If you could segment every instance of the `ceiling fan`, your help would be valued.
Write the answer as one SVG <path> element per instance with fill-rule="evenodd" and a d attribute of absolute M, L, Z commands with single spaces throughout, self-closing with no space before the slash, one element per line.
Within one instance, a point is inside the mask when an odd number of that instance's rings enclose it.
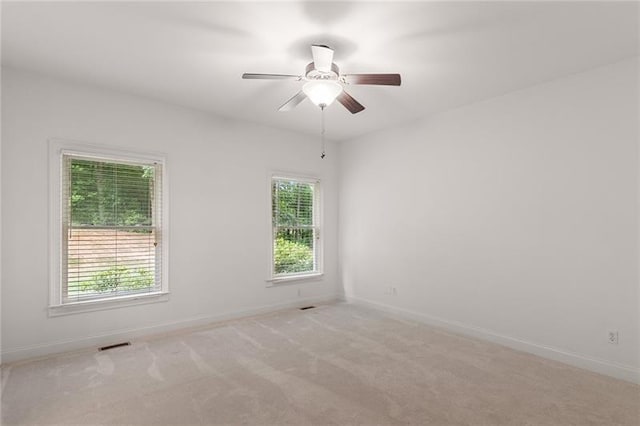
<path fill-rule="evenodd" d="M 283 112 L 290 111 L 308 97 L 313 103 L 323 109 L 337 99 L 343 106 L 353 114 L 360 112 L 366 108 L 343 90 L 343 85 L 350 84 L 401 86 L 401 74 L 340 74 L 339 68 L 333 61 L 334 50 L 325 45 L 311 45 L 313 61 L 306 66 L 305 75 L 243 73 L 242 79 L 292 79 L 306 82 L 300 91 L 281 106 L 278 110 Z"/>

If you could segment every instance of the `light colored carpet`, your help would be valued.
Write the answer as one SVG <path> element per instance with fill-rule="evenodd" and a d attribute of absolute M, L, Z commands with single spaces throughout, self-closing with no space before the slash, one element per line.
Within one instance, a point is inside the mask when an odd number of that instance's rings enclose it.
<path fill-rule="evenodd" d="M 640 425 L 640 387 L 492 344 L 451 334 L 419 324 L 394 318 L 373 310 L 338 302 L 305 311 L 294 310 L 228 322 L 206 328 L 135 342 L 130 346 L 102 352 L 88 351 L 3 367 L 2 424 L 257 424 L 261 425 L 350 424 L 383 425 L 409 424 L 422 425 Z"/>

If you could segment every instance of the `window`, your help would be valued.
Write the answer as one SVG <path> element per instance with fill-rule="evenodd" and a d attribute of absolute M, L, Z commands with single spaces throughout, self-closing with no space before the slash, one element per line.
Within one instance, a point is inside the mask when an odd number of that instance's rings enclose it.
<path fill-rule="evenodd" d="M 59 200 L 57 229 L 60 237 L 55 239 L 59 250 L 58 272 L 52 290 L 52 307 L 71 305 L 90 305 L 94 302 L 122 302 L 166 294 L 166 269 L 162 267 L 166 252 L 163 224 L 163 159 L 121 155 L 102 155 L 94 151 L 84 152 L 61 149 L 57 152 L 59 173 L 59 187 L 57 192 Z"/>
<path fill-rule="evenodd" d="M 319 215 L 319 182 L 315 180 L 274 176 L 271 181 L 272 217 L 272 281 L 277 281 L 283 279 L 317 275 L 321 273 Z"/>

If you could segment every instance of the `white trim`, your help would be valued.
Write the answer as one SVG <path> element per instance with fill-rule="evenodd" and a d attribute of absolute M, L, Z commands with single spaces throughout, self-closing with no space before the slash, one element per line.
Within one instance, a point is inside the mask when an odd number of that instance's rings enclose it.
<path fill-rule="evenodd" d="M 320 184 L 320 179 L 316 177 L 304 174 L 294 173 L 288 173 L 276 172 L 271 174 L 271 179 L 278 179 L 287 180 L 291 179 L 299 182 L 313 184 Z"/>
<path fill-rule="evenodd" d="M 640 384 L 640 368 L 620 364 L 573 352 L 539 344 L 496 333 L 489 330 L 455 321 L 447 320 L 430 315 L 352 296 L 347 296 L 348 302 L 365 306 L 432 326 L 442 328 L 452 332 L 485 340 L 517 350 L 533 354 L 545 358 L 561 362 L 569 365 L 634 383 Z"/>
<path fill-rule="evenodd" d="M 169 292 L 155 292 L 146 294 L 133 294 L 106 299 L 98 299 L 79 302 L 72 302 L 59 305 L 53 305 L 49 306 L 49 316 L 54 317 L 73 314 L 82 313 L 119 308 L 128 306 L 132 306 L 160 302 L 164 302 L 169 300 Z"/>
<path fill-rule="evenodd" d="M 50 149 L 50 154 L 60 154 L 57 150 L 64 149 L 66 153 L 88 157 L 93 157 L 99 159 L 122 160 L 122 156 L 132 159 L 142 161 L 166 161 L 166 154 L 161 152 L 147 151 L 142 152 L 123 147 L 118 147 L 107 145 L 94 144 L 86 142 L 74 140 L 69 140 L 57 138 L 52 138 L 48 140 Z"/>
<path fill-rule="evenodd" d="M 306 281 L 317 280 L 323 277 L 325 273 L 318 273 L 298 274 L 286 276 L 281 276 L 273 278 L 265 280 L 272 285 L 279 284 L 290 283 L 300 281 Z"/>
<path fill-rule="evenodd" d="M 213 315 L 201 316 L 152 326 L 121 330 L 75 339 L 62 340 L 8 349 L 2 351 L 0 355 L 4 365 L 21 361 L 45 357 L 67 352 L 83 350 L 93 350 L 101 346 L 138 338 L 142 338 L 169 332 L 189 332 L 191 328 L 212 325 L 219 322 L 256 315 L 274 312 L 281 310 L 302 307 L 311 304 L 329 303 L 342 300 L 339 294 L 328 294 L 328 295 L 312 297 L 274 304 L 236 310 Z"/>
<path fill-rule="evenodd" d="M 48 140 L 49 146 L 49 246 L 49 316 L 55 316 L 73 313 L 84 312 L 149 303 L 166 301 L 169 293 L 169 189 L 169 184 L 167 178 L 167 167 L 166 154 L 155 152 L 141 152 L 119 147 L 97 145 L 84 142 L 52 138 Z M 160 231 L 162 240 L 161 279 L 161 290 L 154 295 L 160 294 L 164 297 L 152 297 L 153 295 L 146 295 L 146 301 L 139 294 L 120 298 L 96 299 L 94 304 L 83 304 L 83 309 L 76 303 L 62 303 L 61 255 L 63 251 L 62 247 L 61 216 L 61 198 L 63 178 L 62 174 L 63 166 L 62 162 L 64 154 L 100 159 L 119 161 L 128 160 L 144 162 L 155 162 L 161 165 L 161 173 L 160 180 L 162 195 L 162 225 Z"/>

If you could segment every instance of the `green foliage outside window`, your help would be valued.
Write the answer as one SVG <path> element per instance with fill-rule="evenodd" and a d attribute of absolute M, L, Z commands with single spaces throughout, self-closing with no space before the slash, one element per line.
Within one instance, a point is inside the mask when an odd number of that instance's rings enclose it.
<path fill-rule="evenodd" d="M 306 272 L 314 271 L 313 256 L 313 242 L 307 239 L 293 238 L 281 234 L 275 241 L 275 251 L 274 255 L 275 261 L 275 274 L 282 274 Z"/>
<path fill-rule="evenodd" d="M 314 261 L 314 233 L 313 229 L 314 223 L 314 188 L 312 184 L 294 181 L 274 179 L 272 186 L 272 218 L 276 232 L 274 240 L 274 273 L 277 275 L 309 272 L 313 272 L 315 268 Z"/>
<path fill-rule="evenodd" d="M 80 286 L 81 291 L 108 292 L 141 290 L 153 286 L 154 282 L 154 277 L 152 271 L 146 268 L 140 268 L 130 269 L 125 266 L 119 265 L 95 273 L 90 280 L 82 282 Z"/>
<path fill-rule="evenodd" d="M 141 165 L 77 158 L 70 158 L 68 167 L 70 233 L 68 238 L 67 285 L 68 296 L 79 296 L 95 293 L 120 293 L 152 288 L 155 283 L 155 273 L 153 267 L 146 266 L 154 263 L 153 228 L 155 167 L 151 165 Z"/>
<path fill-rule="evenodd" d="M 152 183 L 154 176 L 154 170 L 153 166 L 132 165 L 77 159 L 72 159 L 71 164 L 71 215 L 72 225 L 122 226 L 151 225 L 153 192 Z"/>

